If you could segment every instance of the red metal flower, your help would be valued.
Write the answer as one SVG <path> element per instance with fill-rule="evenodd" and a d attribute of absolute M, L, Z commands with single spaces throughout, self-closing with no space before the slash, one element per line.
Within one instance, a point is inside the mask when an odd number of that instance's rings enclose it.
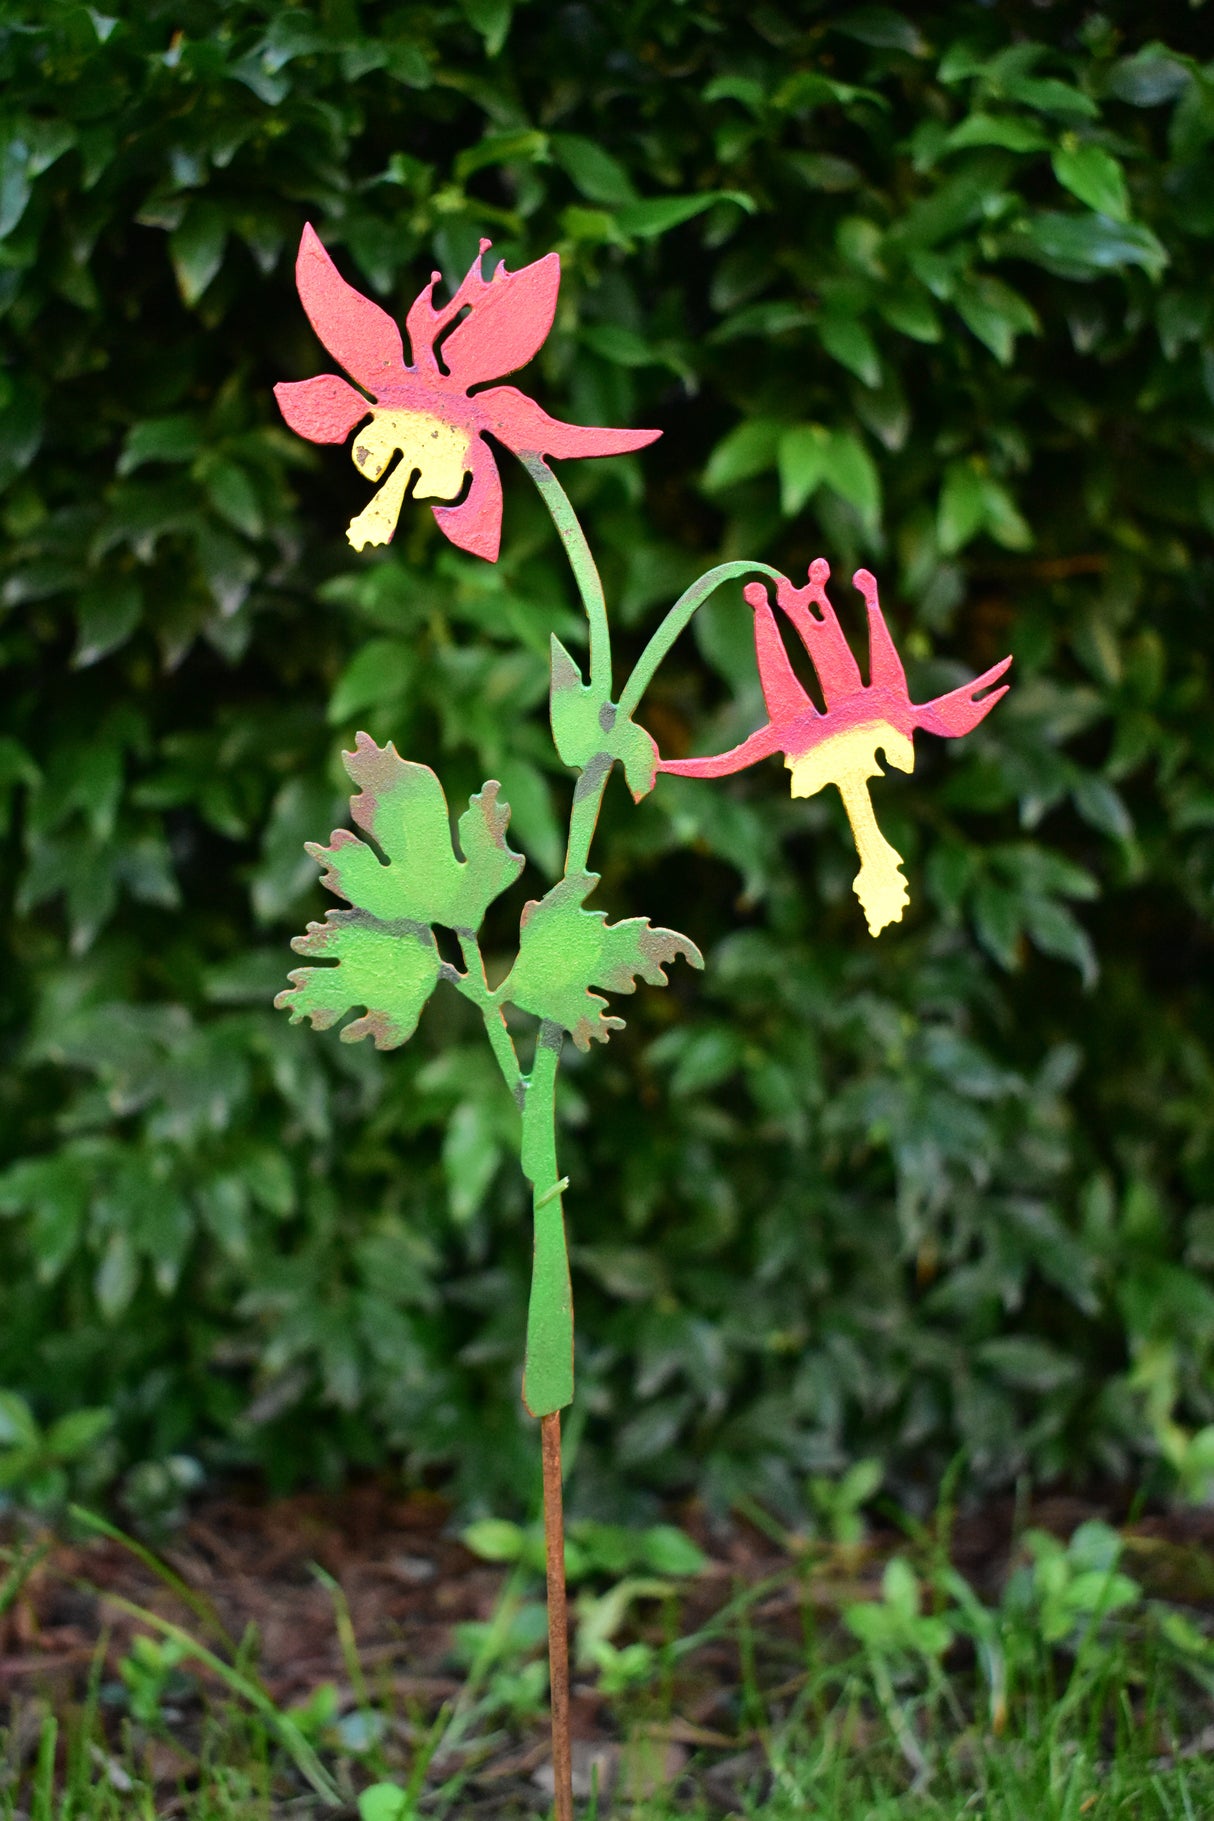
<path fill-rule="evenodd" d="M 552 326 L 560 280 L 559 256 L 554 252 L 512 274 L 501 264 L 487 281 L 480 270 L 487 240 L 452 299 L 439 310 L 433 304 L 434 274 L 405 317 L 414 365 L 405 364 L 400 328 L 384 310 L 344 282 L 310 224 L 303 231 L 296 267 L 297 287 L 307 315 L 324 346 L 370 396 L 370 400 L 334 373 L 275 386 L 275 396 L 289 427 L 313 442 L 340 443 L 369 414 L 371 421 L 354 441 L 353 462 L 373 481 L 382 480 L 397 450 L 402 458 L 366 509 L 352 521 L 347 534 L 354 548 L 390 542 L 410 479 L 416 474 L 414 497 L 454 500 L 471 474 L 471 488 L 459 504 L 432 508 L 439 527 L 456 546 L 495 562 L 500 544 L 502 494 L 495 456 L 484 439 L 487 432 L 519 456 L 588 457 L 638 450 L 661 434 L 654 430 L 617 430 L 575 426 L 554 419 L 513 386 L 496 386 L 472 394 L 468 388 L 513 371 L 534 357 Z M 439 350 L 436 339 L 454 323 Z"/>
<path fill-rule="evenodd" d="M 921 706 L 910 702 L 905 673 L 880 609 L 875 579 L 867 570 L 857 570 L 852 581 L 867 602 L 870 680 L 865 684 L 824 589 L 831 570 L 820 558 L 810 566 L 808 587 L 798 590 L 784 577 L 777 582 L 776 601 L 795 627 L 811 659 L 821 687 L 825 712 L 818 709 L 794 673 L 763 584 L 748 584 L 744 594 L 755 612 L 756 653 L 769 722 L 735 748 L 713 757 L 659 761 L 659 771 L 702 778 L 724 777 L 781 751 L 792 774 L 791 795 L 808 798 L 829 783 L 837 784 L 849 817 L 862 866 L 853 884 L 874 937 L 886 924 L 900 920 L 909 897 L 898 854 L 879 832 L 868 792 L 868 779 L 884 775 L 875 753 L 880 747 L 887 762 L 909 773 L 914 765 L 913 736 L 916 727 L 950 739 L 970 732 L 1006 692 L 1007 684 L 978 697 L 1005 673 L 1013 660 L 1009 655 L 972 682 Z"/>

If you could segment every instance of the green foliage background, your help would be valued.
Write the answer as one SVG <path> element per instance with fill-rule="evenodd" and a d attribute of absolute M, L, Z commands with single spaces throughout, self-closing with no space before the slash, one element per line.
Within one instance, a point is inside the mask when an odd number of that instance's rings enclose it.
<path fill-rule="evenodd" d="M 139 1473 L 181 1453 L 288 1482 L 396 1459 L 489 1501 L 532 1484 L 535 1440 L 517 1402 L 530 1236 L 504 1095 L 470 1008 L 440 992 L 409 1049 L 387 1057 L 291 1027 L 269 1005 L 291 962 L 286 939 L 323 905 L 303 843 L 345 820 L 339 753 L 358 725 L 437 765 L 453 802 L 498 775 L 532 866 L 500 917 L 498 947 L 558 850 L 570 781 L 544 728 L 549 633 L 578 653 L 584 631 L 551 529 L 518 469 L 508 474 L 503 562 L 464 560 L 408 505 L 391 552 L 360 560 L 342 534 L 367 491 L 343 452 L 303 445 L 277 419 L 271 384 L 328 368 L 292 290 L 293 248 L 311 218 L 347 274 L 401 314 L 434 265 L 458 279 L 484 233 L 512 265 L 558 246 L 565 271 L 556 329 L 523 383 L 559 416 L 664 430 L 644 456 L 562 468 L 598 551 L 625 656 L 683 585 L 721 556 L 758 555 L 797 573 L 826 553 L 854 628 L 853 565 L 873 567 L 921 697 L 1014 650 L 1015 691 L 977 735 L 955 747 L 921 740 L 918 772 L 874 792 L 913 887 L 907 922 L 872 942 L 848 887 L 856 864 L 837 801 L 791 802 L 777 765 L 715 787 L 668 778 L 638 810 L 613 782 L 599 848 L 602 907 L 686 929 L 709 967 L 628 1002 L 629 1030 L 567 1070 L 563 1109 L 579 1328 L 578 1497 L 602 1507 L 689 1486 L 798 1505 L 806 1476 L 875 1452 L 910 1496 L 962 1449 L 974 1484 L 1184 1466 L 1189 1436 L 1214 1419 L 1213 725 L 1210 719 L 1214 400 L 1214 78 L 1188 7 L 738 4 L 151 0 L 101 9 L 9 0 L 0 24 L 0 246 L 5 848 L 0 1378 L 45 1420 L 100 1403 L 116 1415 L 114 1468 Z M 760 718 L 747 612 L 736 589 L 709 607 L 666 665 L 641 714 L 668 752 L 739 738 Z"/>

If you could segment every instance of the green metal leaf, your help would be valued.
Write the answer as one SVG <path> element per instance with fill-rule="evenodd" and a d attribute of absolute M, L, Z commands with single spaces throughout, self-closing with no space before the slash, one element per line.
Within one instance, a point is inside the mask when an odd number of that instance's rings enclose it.
<path fill-rule="evenodd" d="M 396 1048 L 410 1037 L 443 969 L 431 928 L 435 922 L 469 935 L 478 927 L 489 903 L 515 880 L 524 860 L 505 845 L 510 809 L 498 801 L 498 784 L 491 780 L 473 799 L 458 825 L 463 859 L 454 850 L 446 799 L 437 776 L 427 767 L 400 759 L 391 743 L 382 748 L 360 732 L 354 752 L 343 755 L 347 771 L 360 790 L 350 801 L 353 818 L 375 841 L 374 848 L 345 829 L 335 830 L 328 848 L 306 842 L 307 851 L 326 867 L 321 882 L 354 908 L 329 912 L 324 923 L 314 923 L 291 945 L 300 953 L 336 962 L 336 966 L 296 970 L 275 1005 L 290 1012 L 294 1023 L 307 1016 L 315 1029 L 328 1029 L 349 1011 L 362 1005 L 366 1011 L 341 1031 L 343 1042 L 372 1036 L 378 1049 Z"/>
<path fill-rule="evenodd" d="M 655 985 L 666 985 L 665 967 L 681 955 L 697 968 L 704 967 L 699 949 L 686 937 L 669 929 L 653 928 L 645 917 L 608 925 L 605 913 L 584 911 L 584 902 L 598 884 L 598 875 L 584 872 L 564 878 L 541 899 L 531 901 L 522 912 L 520 954 L 500 996 L 569 1032 L 578 1047 L 587 1051 L 592 1040 L 607 1042 L 612 1030 L 623 1028 L 623 1019 L 604 1016 L 607 1002 L 591 990 L 594 985 L 617 993 L 633 993 L 637 975 Z"/>
<path fill-rule="evenodd" d="M 321 882 L 336 895 L 382 922 L 408 921 L 472 932 L 478 927 L 489 904 L 514 882 L 525 861 L 505 844 L 510 809 L 498 801 L 499 784 L 492 780 L 474 797 L 458 825 L 463 859 L 453 849 L 447 801 L 438 778 L 428 767 L 401 759 L 390 742 L 382 749 L 365 733 L 357 734 L 355 752 L 342 755 L 347 771 L 361 791 L 351 801 L 352 815 L 386 857 L 386 865 L 373 848 L 345 829 L 333 832 L 329 848 L 309 842 L 306 850 L 327 867 Z"/>
<path fill-rule="evenodd" d="M 349 1011 L 361 1005 L 366 1011 L 340 1031 L 344 1043 L 371 1036 L 378 1050 L 398 1047 L 414 1034 L 421 1012 L 439 979 L 441 964 L 432 931 L 423 925 L 401 921 L 385 926 L 361 911 L 329 911 L 325 923 L 310 923 L 306 935 L 294 939 L 291 946 L 300 954 L 336 961 L 337 965 L 296 969 L 288 976 L 294 984 L 277 995 L 274 1006 L 289 1011 L 294 1024 L 307 1017 L 315 1030 L 327 1030 Z"/>
<path fill-rule="evenodd" d="M 637 803 L 654 788 L 658 751 L 652 736 L 627 716 L 621 716 L 616 705 L 592 684 L 584 684 L 580 669 L 559 640 L 552 635 L 550 716 L 557 752 L 564 763 L 583 771 L 595 758 L 621 762 L 630 791 Z"/>

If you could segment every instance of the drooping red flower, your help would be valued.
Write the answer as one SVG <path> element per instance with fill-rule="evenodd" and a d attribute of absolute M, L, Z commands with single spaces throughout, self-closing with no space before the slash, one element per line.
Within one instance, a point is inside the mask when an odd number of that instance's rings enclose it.
<path fill-rule="evenodd" d="M 631 452 L 655 440 L 661 431 L 581 427 L 555 420 L 514 386 L 469 389 L 513 371 L 533 359 L 552 326 L 560 280 L 559 256 L 554 252 L 512 274 L 501 264 L 487 280 L 481 270 L 487 239 L 452 299 L 439 309 L 433 303 L 436 272 L 406 314 L 413 364 L 406 365 L 400 330 L 390 315 L 343 280 L 310 224 L 303 231 L 296 267 L 297 289 L 320 341 L 370 398 L 333 373 L 274 386 L 276 399 L 288 426 L 312 442 L 340 443 L 368 416 L 354 443 L 353 462 L 373 482 L 383 478 L 397 450 L 401 459 L 366 509 L 352 521 L 347 534 L 354 548 L 390 542 L 410 479 L 416 474 L 414 497 L 455 500 L 470 473 L 472 487 L 458 504 L 432 508 L 439 527 L 455 545 L 495 562 L 500 544 L 502 493 L 495 455 L 484 438 L 487 432 L 519 456 L 586 457 Z"/>
<path fill-rule="evenodd" d="M 866 602 L 869 634 L 869 681 L 865 683 L 824 589 L 831 570 L 820 558 L 810 566 L 808 587 L 796 589 L 786 577 L 777 581 L 776 602 L 794 626 L 812 662 L 822 690 L 824 711 L 816 706 L 794 672 L 764 585 L 753 582 L 743 591 L 755 614 L 756 655 L 769 721 L 738 746 L 720 755 L 682 760 L 659 760 L 658 771 L 701 778 L 728 776 L 777 752 L 784 753 L 794 797 L 810 797 L 829 783 L 837 784 L 849 817 L 862 866 L 853 884 L 874 937 L 887 924 L 900 920 L 909 897 L 898 854 L 879 832 L 868 791 L 868 779 L 884 775 L 876 756 L 879 747 L 888 763 L 909 773 L 914 767 L 913 734 L 917 728 L 951 739 L 972 731 L 1009 687 L 992 688 L 1013 662 L 1009 655 L 970 683 L 921 706 L 910 702 L 905 673 L 879 605 L 876 581 L 867 570 L 857 570 L 852 580 Z"/>

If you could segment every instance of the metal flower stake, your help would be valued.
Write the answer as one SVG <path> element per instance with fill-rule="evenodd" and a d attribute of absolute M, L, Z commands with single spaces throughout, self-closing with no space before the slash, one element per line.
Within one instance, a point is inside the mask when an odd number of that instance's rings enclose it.
<path fill-rule="evenodd" d="M 969 684 L 926 704 L 914 704 L 869 572 L 855 573 L 869 631 L 867 682 L 827 595 L 828 564 L 816 559 L 802 588 L 763 562 L 731 561 L 708 571 L 672 605 L 616 697 L 608 611 L 589 543 L 549 460 L 639 450 L 661 432 L 580 427 L 557 421 L 517 388 L 493 383 L 533 358 L 552 327 L 561 272 L 555 252 L 515 272 L 483 270 L 488 241 L 448 303 L 435 306 L 436 273 L 406 314 L 412 364 L 393 318 L 343 280 L 311 227 L 305 228 L 296 267 L 299 296 L 320 340 L 350 378 L 327 374 L 274 388 L 290 428 L 315 443 L 352 443 L 353 463 L 378 488 L 346 532 L 356 550 L 390 541 L 412 480 L 412 498 L 440 500 L 433 517 L 450 542 L 490 562 L 498 557 L 503 505 L 494 441 L 519 458 L 539 490 L 568 558 L 589 626 L 588 678 L 555 636 L 551 648 L 551 727 L 559 759 L 576 772 L 563 877 L 521 910 L 517 955 L 501 984 L 489 986 L 477 933 L 489 905 L 515 883 L 524 859 L 507 845 L 510 811 L 497 780 L 486 781 L 453 826 L 436 772 L 361 733 L 344 762 L 355 787 L 350 815 L 374 846 L 344 827 L 307 849 L 323 867 L 322 882 L 347 908 L 332 909 L 292 945 L 313 964 L 295 970 L 275 1004 L 323 1031 L 348 1016 L 339 1036 L 390 1050 L 408 1041 L 440 980 L 476 1006 L 506 1088 L 519 1111 L 520 1164 L 533 1189 L 534 1245 L 522 1388 L 524 1406 L 541 1423 L 555 1800 L 559 1821 L 572 1816 L 560 1413 L 574 1398 L 573 1313 L 556 1133 L 556 1081 L 565 1038 L 584 1051 L 622 1026 L 602 993 L 633 993 L 638 977 L 659 986 L 676 958 L 704 966 L 693 940 L 636 916 L 615 923 L 589 904 L 599 880 L 588 859 L 607 780 L 618 762 L 636 803 L 654 790 L 659 772 L 716 779 L 781 752 L 797 798 L 836 785 L 848 814 L 861 864 L 853 885 L 872 935 L 901 918 L 909 897 L 900 857 L 878 829 L 868 784 L 883 775 L 878 755 L 905 773 L 913 770 L 916 729 L 951 739 L 971 731 L 1004 693 L 1008 657 Z M 658 667 L 701 604 L 723 584 L 747 577 L 756 655 L 769 720 L 732 751 L 709 757 L 666 759 L 635 716 Z M 785 621 L 803 644 L 822 688 L 821 710 L 798 681 L 783 638 Z M 440 957 L 435 926 L 455 934 L 464 970 Z M 528 1035 L 506 1007 L 535 1021 Z"/>

